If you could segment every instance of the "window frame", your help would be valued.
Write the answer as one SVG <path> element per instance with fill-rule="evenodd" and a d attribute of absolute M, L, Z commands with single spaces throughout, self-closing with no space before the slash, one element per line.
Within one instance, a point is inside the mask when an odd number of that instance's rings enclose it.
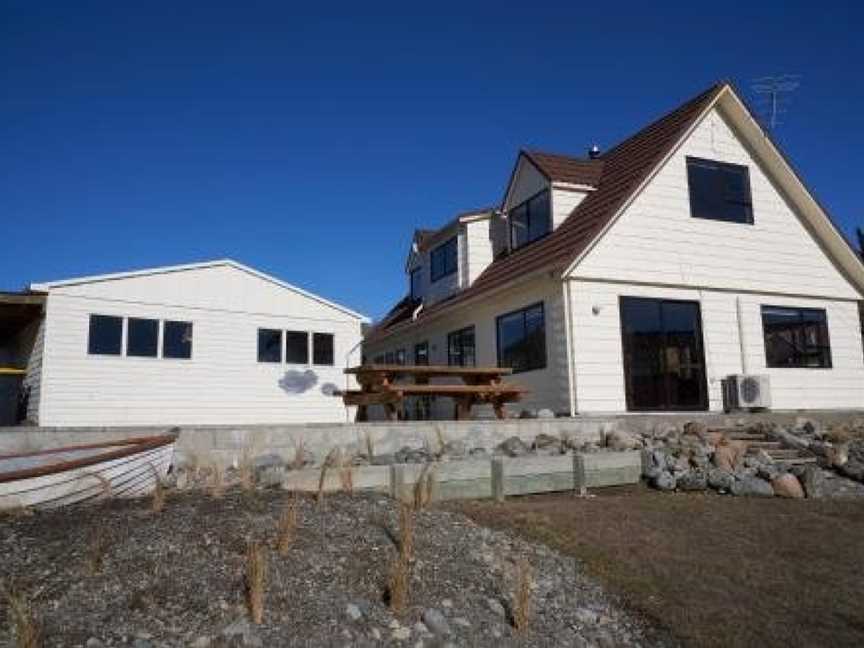
<path fill-rule="evenodd" d="M 465 367 L 467 366 L 476 367 L 477 358 L 476 357 L 476 329 L 475 325 L 470 325 L 451 332 L 447 336 L 447 350 L 448 366 L 458 366 Z M 464 350 L 466 346 L 463 342 L 464 338 L 469 331 L 473 339 L 472 352 L 473 361 L 471 365 L 466 365 L 464 361 L 465 354 Z M 451 350 L 451 339 L 457 338 L 459 342 L 459 358 L 461 359 L 458 364 L 453 361 L 454 355 Z"/>
<path fill-rule="evenodd" d="M 284 333 L 282 329 L 276 329 L 265 327 L 258 327 L 257 332 L 257 360 L 259 364 L 268 364 L 266 365 L 280 364 L 284 363 Z M 279 337 L 279 358 L 276 360 L 272 360 L 262 359 L 261 335 L 265 332 L 270 333 L 277 333 Z"/>
<path fill-rule="evenodd" d="M 405 347 L 396 349 L 394 356 L 395 364 L 402 366 L 406 365 L 407 356 Z"/>
<path fill-rule="evenodd" d="M 412 301 L 416 301 L 421 298 L 419 293 L 421 292 L 422 288 L 421 282 L 422 278 L 421 271 L 422 273 L 422 266 L 418 266 L 409 272 L 409 285 L 410 297 Z M 415 276 L 417 280 L 417 290 L 415 293 Z"/>
<path fill-rule="evenodd" d="M 121 357 L 124 355 L 126 318 L 122 316 L 112 315 L 107 315 L 95 313 L 89 313 L 88 323 L 87 356 L 93 356 Z M 110 320 L 115 321 L 119 321 L 119 339 L 117 342 L 117 352 L 94 351 L 93 340 L 93 325 L 96 318 L 105 321 Z"/>
<path fill-rule="evenodd" d="M 458 235 L 455 234 L 435 247 L 430 252 L 430 278 L 432 284 L 444 278 L 457 273 L 459 264 Z M 435 259 L 437 254 L 445 254 L 444 248 L 452 245 L 454 251 L 453 255 L 454 263 L 452 269 L 448 269 L 446 263 L 447 257 L 444 258 L 444 268 L 436 272 Z"/>
<path fill-rule="evenodd" d="M 284 332 L 284 363 L 294 365 L 305 366 L 309 366 L 309 354 L 310 340 L 309 331 L 301 330 L 286 330 Z M 303 335 L 304 341 L 304 352 L 302 361 L 289 360 L 289 337 L 293 336 L 299 337 Z"/>
<path fill-rule="evenodd" d="M 694 156 L 686 156 L 685 161 L 688 189 L 689 206 L 691 218 L 738 225 L 754 225 L 755 221 L 752 191 L 752 185 L 750 181 L 749 166 Z M 727 218 L 718 218 L 696 213 L 694 198 L 694 184 L 691 180 L 690 165 L 706 167 L 712 166 L 722 170 L 743 171 L 743 180 L 749 200 L 748 204 L 724 199 L 725 204 L 747 204 L 748 211 L 746 220 L 735 220 Z"/>
<path fill-rule="evenodd" d="M 336 351 L 335 342 L 335 334 L 327 332 L 313 332 L 312 337 L 312 362 L 313 366 L 335 366 Z M 330 358 L 329 362 L 319 362 L 318 349 L 317 340 L 322 338 L 329 338 L 330 342 Z"/>
<path fill-rule="evenodd" d="M 429 366 L 429 345 L 428 340 L 414 344 L 414 366 Z M 420 358 L 419 351 L 423 348 L 425 357 L 425 362 L 420 362 Z"/>
<path fill-rule="evenodd" d="M 192 360 L 194 351 L 194 322 L 183 320 L 171 320 L 167 319 L 162 321 L 161 328 L 162 326 L 161 345 L 161 359 L 184 361 L 182 360 Z M 188 326 L 191 333 L 189 343 L 189 356 L 169 355 L 166 353 L 167 331 L 169 324 L 176 324 Z"/>
<path fill-rule="evenodd" d="M 508 241 L 510 246 L 510 250 L 518 250 L 544 238 L 550 234 L 553 230 L 552 207 L 552 198 L 550 188 L 544 188 L 532 195 L 522 202 L 510 208 L 507 213 L 508 217 Z M 514 222 L 513 213 L 518 210 L 524 208 L 526 216 L 525 221 L 526 232 L 530 232 L 532 218 L 531 203 L 546 193 L 548 207 L 546 216 L 547 220 L 547 226 L 544 232 L 534 238 L 528 238 L 525 242 L 520 245 L 516 245 L 514 233 Z"/>
<path fill-rule="evenodd" d="M 762 321 L 763 340 L 766 368 L 771 369 L 793 369 L 826 370 L 833 369 L 833 357 L 830 336 L 830 329 L 827 310 L 823 308 L 788 306 L 761 304 L 760 313 Z M 791 311 L 796 311 L 799 325 L 805 324 L 803 317 L 805 313 L 819 313 L 822 320 L 818 329 L 819 341 L 819 347 L 822 353 L 819 365 L 800 364 L 800 360 L 795 364 L 779 364 L 770 357 L 768 343 L 768 333 L 765 320 L 766 310 Z M 795 353 L 799 354 L 800 350 L 795 348 Z"/>
<path fill-rule="evenodd" d="M 496 345 L 497 365 L 500 369 L 506 366 L 502 364 L 501 327 L 501 322 L 506 318 L 522 314 L 523 340 L 525 339 L 526 325 L 526 316 L 528 312 L 539 307 L 542 324 L 543 340 L 542 361 L 538 364 L 530 364 L 526 367 L 518 368 L 511 366 L 514 374 L 546 369 L 548 366 L 548 358 L 546 334 L 545 303 L 541 301 L 502 314 L 496 317 L 495 323 L 496 333 Z"/>

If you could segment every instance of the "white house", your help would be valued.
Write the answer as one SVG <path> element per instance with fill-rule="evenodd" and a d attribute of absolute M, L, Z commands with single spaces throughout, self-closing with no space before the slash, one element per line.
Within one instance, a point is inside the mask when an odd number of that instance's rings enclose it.
<path fill-rule="evenodd" d="M 343 368 L 358 362 L 364 316 L 229 259 L 209 262 L 35 284 L 23 295 L 0 295 L 0 321 L 6 334 L 0 343 L 0 365 L 11 365 L 24 373 L 21 382 L 27 403 L 21 402 L 18 415 L 44 426 L 90 426 L 341 422 L 351 417 L 332 390 L 346 386 Z M 8 424 L 16 411 L 9 387 L 0 414 Z"/>
<path fill-rule="evenodd" d="M 721 82 L 604 153 L 593 149 L 586 159 L 521 151 L 500 206 L 460 215 L 440 229 L 416 231 L 406 264 L 408 293 L 366 336 L 363 353 L 369 363 L 512 365 L 513 381 L 532 389 L 522 408 L 548 408 L 562 415 L 635 411 L 722 411 L 725 385 L 761 386 L 760 393 L 743 393 L 752 403 L 780 410 L 864 408 L 864 360 L 861 305 L 864 294 L 864 264 L 731 86 Z M 449 403 L 440 401 L 432 416 L 450 416 Z M 422 416 L 424 408 L 416 406 L 406 414 Z M 744 374 L 758 380 L 729 379 Z"/>

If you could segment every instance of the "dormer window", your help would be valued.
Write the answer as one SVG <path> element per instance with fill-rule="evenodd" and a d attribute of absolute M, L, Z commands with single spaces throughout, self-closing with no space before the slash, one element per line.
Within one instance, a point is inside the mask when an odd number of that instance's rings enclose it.
<path fill-rule="evenodd" d="M 543 237 L 551 232 L 551 212 L 550 195 L 548 190 L 543 190 L 509 211 L 510 245 L 514 250 Z"/>
<path fill-rule="evenodd" d="M 736 223 L 753 224 L 753 211 L 748 168 L 745 166 L 691 157 L 686 157 L 691 213 L 691 217 Z"/>
<path fill-rule="evenodd" d="M 422 268 L 418 267 L 410 271 L 410 296 L 413 301 L 419 301 L 421 298 L 421 274 Z"/>
<path fill-rule="evenodd" d="M 458 261 L 457 238 L 455 236 L 433 249 L 430 256 L 431 260 L 431 281 L 434 282 L 446 276 L 456 273 L 458 268 Z"/>

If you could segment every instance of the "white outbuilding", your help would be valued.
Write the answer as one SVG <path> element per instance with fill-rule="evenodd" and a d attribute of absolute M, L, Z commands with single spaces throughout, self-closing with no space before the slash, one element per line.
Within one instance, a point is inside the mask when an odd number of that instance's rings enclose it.
<path fill-rule="evenodd" d="M 232 260 L 215 261 L 33 284 L 27 293 L 0 297 L 0 320 L 9 317 L 0 346 L 0 364 L 6 367 L 5 381 L 18 378 L 14 390 L 8 383 L 0 395 L 6 401 L 0 409 L 0 425 L 23 419 L 42 426 L 117 426 L 339 422 L 351 417 L 334 391 L 347 387 L 343 368 L 359 362 L 363 324 L 369 320 L 356 312 Z"/>

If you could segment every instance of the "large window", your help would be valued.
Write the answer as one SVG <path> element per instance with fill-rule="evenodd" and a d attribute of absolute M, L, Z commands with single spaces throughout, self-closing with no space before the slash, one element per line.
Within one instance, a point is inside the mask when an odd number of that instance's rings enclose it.
<path fill-rule="evenodd" d="M 313 361 L 315 365 L 334 365 L 334 338 L 333 334 L 325 333 L 313 333 Z"/>
<path fill-rule="evenodd" d="M 448 334 L 448 364 L 452 366 L 476 366 L 475 343 L 475 328 L 471 326 Z"/>
<path fill-rule="evenodd" d="M 744 166 L 719 162 L 699 158 L 687 157 L 687 167 L 691 212 L 692 217 L 738 223 L 753 224 L 753 212 L 748 168 Z"/>
<path fill-rule="evenodd" d="M 163 358 L 180 359 L 190 359 L 192 355 L 193 326 L 191 322 L 165 320 L 163 330 Z"/>
<path fill-rule="evenodd" d="M 417 302 L 421 297 L 421 292 L 422 288 L 421 284 L 422 272 L 422 268 L 417 267 L 410 272 L 410 295 L 412 300 Z"/>
<path fill-rule="evenodd" d="M 281 363 L 282 359 L 282 333 L 280 330 L 268 329 L 258 329 L 258 361 L 269 363 Z"/>
<path fill-rule="evenodd" d="M 428 340 L 414 345 L 414 364 L 417 366 L 425 366 L 429 364 L 429 351 Z"/>
<path fill-rule="evenodd" d="M 291 364 L 308 364 L 309 350 L 309 336 L 307 331 L 285 331 L 286 343 L 286 355 L 285 362 Z"/>
<path fill-rule="evenodd" d="M 544 190 L 509 211 L 510 237 L 511 248 L 515 249 L 541 238 L 551 231 L 551 216 L 550 195 L 548 190 Z"/>
<path fill-rule="evenodd" d="M 457 238 L 455 236 L 432 250 L 431 255 L 431 281 L 435 282 L 440 279 L 456 272 L 458 267 L 458 259 Z"/>
<path fill-rule="evenodd" d="M 767 366 L 771 368 L 797 367 L 808 368 L 831 368 L 832 364 L 827 319 L 825 310 L 817 309 L 762 306 L 762 314 Z"/>
<path fill-rule="evenodd" d="M 514 372 L 519 372 L 546 368 L 546 354 L 544 312 L 543 304 L 539 303 L 520 310 L 497 317 L 497 351 L 499 367 L 511 367 Z"/>
<path fill-rule="evenodd" d="M 88 353 L 95 355 L 121 355 L 122 349 L 122 340 L 123 318 L 114 316 L 96 315 L 90 315 L 88 345 Z"/>
<path fill-rule="evenodd" d="M 158 351 L 158 343 L 159 321 L 154 319 L 128 318 L 127 343 L 127 356 L 140 357 L 157 357 Z"/>

